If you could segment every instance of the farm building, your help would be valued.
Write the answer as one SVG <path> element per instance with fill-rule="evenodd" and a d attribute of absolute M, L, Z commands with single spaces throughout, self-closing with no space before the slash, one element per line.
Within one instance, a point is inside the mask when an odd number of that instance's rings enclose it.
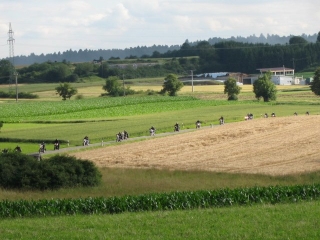
<path fill-rule="evenodd" d="M 299 78 L 295 78 L 294 75 L 294 69 L 283 67 L 279 67 L 275 68 L 266 68 L 256 69 L 260 71 L 260 75 L 254 75 L 243 78 L 243 84 L 253 84 L 259 77 L 261 75 L 270 71 L 271 73 L 271 81 L 276 85 L 287 85 L 300 84 L 301 79 Z"/>
<path fill-rule="evenodd" d="M 282 67 L 272 68 L 268 68 L 256 69 L 260 71 L 260 74 L 263 74 L 270 71 L 272 75 L 271 77 L 271 81 L 276 85 L 290 85 L 294 84 L 294 69 L 289 68 L 285 68 L 284 66 Z"/>

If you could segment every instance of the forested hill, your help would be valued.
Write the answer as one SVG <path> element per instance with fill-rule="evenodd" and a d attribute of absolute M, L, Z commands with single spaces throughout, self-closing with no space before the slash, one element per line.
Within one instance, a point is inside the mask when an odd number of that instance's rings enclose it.
<path fill-rule="evenodd" d="M 66 51 L 56 53 L 36 55 L 32 53 L 27 56 L 15 56 L 15 65 L 29 65 L 35 63 L 41 63 L 49 61 L 56 62 L 54 61 L 60 62 L 64 61 L 73 62 L 88 62 L 92 61 L 101 57 L 104 59 L 115 58 L 119 58 L 123 59 L 127 57 L 138 58 L 150 56 L 157 57 L 157 54 L 161 54 L 173 51 L 179 50 L 182 45 L 154 45 L 149 47 L 145 46 L 140 46 L 123 49 L 106 49 L 108 50 L 101 49 L 97 50 L 83 49 L 85 50 L 80 49 L 76 51 L 71 49 Z M 279 44 L 283 45 L 288 43 L 292 35 L 288 36 L 270 35 L 265 36 L 261 34 L 259 37 L 254 35 L 246 37 L 236 36 L 238 37 L 224 38 L 214 37 L 207 40 L 210 44 L 215 44 L 221 42 L 227 41 L 231 41 L 247 43 L 258 43 L 274 45 Z M 301 37 L 302 37 L 309 42 L 316 42 L 317 34 L 311 35 L 302 34 Z M 187 39 L 186 41 L 192 46 L 199 45 L 197 44 L 202 41 L 189 42 Z"/>
<path fill-rule="evenodd" d="M 107 60 L 102 53 L 108 50 L 102 50 L 98 53 L 100 57 L 90 56 L 91 51 L 82 51 L 74 52 L 70 51 L 70 56 L 61 61 L 57 60 L 46 61 L 42 63 L 36 63 L 23 67 L 17 69 L 20 83 L 57 82 L 74 82 L 79 80 L 79 78 L 95 75 L 105 78 L 112 76 L 117 76 L 120 78 L 124 76 L 128 79 L 151 77 L 164 77 L 171 73 L 182 75 L 187 74 L 192 69 L 195 74 L 217 72 L 231 72 L 254 73 L 260 68 L 280 67 L 284 66 L 294 68 L 296 72 L 304 70 L 313 69 L 320 65 L 320 32 L 315 43 L 309 42 L 301 36 L 292 36 L 287 44 L 278 44 L 274 45 L 261 43 L 247 43 L 232 41 L 224 41 L 212 44 L 207 41 L 200 41 L 195 44 L 186 41 L 176 50 L 169 50 L 163 53 L 157 51 L 153 51 L 152 55 L 147 58 L 143 58 L 136 53 L 136 56 L 130 55 L 128 60 L 117 59 Z M 13 71 L 12 63 L 7 60 L 0 60 L 0 83 L 7 84 Z M 74 59 L 83 55 L 90 58 L 87 61 Z M 95 64 L 92 60 L 94 59 L 98 60 L 100 64 Z M 137 47 L 133 50 L 137 51 Z"/>
<path fill-rule="evenodd" d="M 279 44 L 283 45 L 289 43 L 290 38 L 294 37 L 292 36 L 294 35 L 284 36 L 274 35 L 274 34 L 265 36 L 261 33 L 260 36 L 250 35 L 252 36 L 244 37 L 239 36 L 235 37 L 232 37 L 227 39 L 217 38 L 209 38 L 208 41 L 211 44 L 220 43 L 218 42 L 227 41 L 232 41 L 248 43 L 261 43 L 273 45 Z M 303 34 L 299 36 L 303 38 L 307 41 L 310 42 L 316 42 L 317 38 L 317 34 L 309 35 Z"/>

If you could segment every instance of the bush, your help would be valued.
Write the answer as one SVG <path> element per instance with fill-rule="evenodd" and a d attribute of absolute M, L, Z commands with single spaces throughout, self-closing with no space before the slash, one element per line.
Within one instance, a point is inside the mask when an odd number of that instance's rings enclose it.
<path fill-rule="evenodd" d="M 31 156 L 16 152 L 0 153 L 0 186 L 7 189 L 36 189 L 40 190 L 55 189 L 66 187 L 87 186 L 95 186 L 99 184 L 101 179 L 101 174 L 93 163 L 87 160 L 79 160 L 74 157 L 65 155 L 56 155 L 44 161 L 37 161 Z"/>
<path fill-rule="evenodd" d="M 75 96 L 75 99 L 78 100 L 84 99 L 84 95 L 83 94 L 79 94 Z"/>
<path fill-rule="evenodd" d="M 34 99 L 39 98 L 39 96 L 35 94 L 24 92 L 19 92 L 18 94 L 18 98 L 29 99 Z M 14 92 L 6 92 L 0 91 L 0 98 L 16 98 L 16 93 Z"/>
<path fill-rule="evenodd" d="M 205 85 L 223 85 L 225 84 L 221 81 L 212 80 L 202 81 L 195 81 L 197 80 L 193 81 L 193 85 L 195 86 L 200 85 L 200 86 Z M 184 81 L 183 84 L 187 86 L 191 86 L 192 84 L 192 82 L 190 81 Z"/>
<path fill-rule="evenodd" d="M 229 96 L 228 99 L 230 101 L 234 100 L 234 101 L 238 100 L 238 96 L 235 94 L 233 94 Z"/>
<path fill-rule="evenodd" d="M 160 93 L 154 90 L 148 89 L 146 91 L 147 95 L 156 95 Z"/>
<path fill-rule="evenodd" d="M 19 98 L 28 99 L 34 99 L 39 98 L 39 96 L 35 94 L 24 92 L 20 92 L 19 94 L 18 92 L 18 96 Z"/>

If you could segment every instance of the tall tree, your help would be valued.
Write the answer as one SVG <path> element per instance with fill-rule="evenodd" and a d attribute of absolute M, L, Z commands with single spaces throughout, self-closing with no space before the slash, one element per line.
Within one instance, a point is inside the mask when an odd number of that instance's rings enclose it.
<path fill-rule="evenodd" d="M 178 91 L 180 91 L 183 86 L 183 84 L 182 82 L 178 80 L 177 76 L 173 74 L 169 74 L 165 79 L 165 80 L 163 84 L 163 90 L 162 88 L 161 92 L 164 93 L 168 92 L 170 96 L 176 96 Z"/>
<path fill-rule="evenodd" d="M 302 37 L 300 36 L 294 36 L 289 39 L 289 43 L 290 45 L 295 44 L 306 44 L 309 42 Z"/>
<path fill-rule="evenodd" d="M 119 81 L 120 80 L 119 77 L 115 76 L 111 76 L 106 79 L 106 83 L 103 87 L 104 90 L 111 96 L 119 96 L 124 91 Z"/>
<path fill-rule="evenodd" d="M 260 77 L 253 83 L 253 91 L 255 94 L 255 96 L 259 101 L 261 97 L 263 98 L 264 102 L 268 102 L 271 100 L 276 100 L 276 94 L 277 92 L 275 84 L 271 81 L 271 72 L 267 72 Z"/>
<path fill-rule="evenodd" d="M 62 97 L 62 100 L 66 100 L 67 98 L 70 99 L 73 95 L 77 94 L 77 89 L 73 87 L 68 83 L 59 83 L 61 84 L 57 87 L 55 89 L 58 95 Z"/>
<path fill-rule="evenodd" d="M 10 79 L 10 75 L 12 71 L 13 66 L 12 65 L 10 61 L 6 60 L 4 60 L 4 59 L 0 61 L 0 83 L 8 83 L 9 79 Z"/>
<path fill-rule="evenodd" d="M 67 76 L 71 74 L 71 72 L 70 68 L 66 65 L 62 63 L 52 63 L 50 68 L 46 71 L 42 73 L 42 75 L 43 79 L 47 82 L 55 82 L 64 81 Z"/>
<path fill-rule="evenodd" d="M 74 70 L 74 73 L 78 75 L 79 77 L 83 77 L 90 76 L 91 72 L 92 74 L 93 69 L 93 65 L 94 64 L 86 62 L 88 63 L 82 63 L 76 64 L 76 66 Z"/>
<path fill-rule="evenodd" d="M 310 87 L 312 92 L 316 95 L 320 96 L 320 67 L 318 68 L 317 68 L 315 72 L 313 81 L 311 83 Z"/>
<path fill-rule="evenodd" d="M 236 80 L 237 79 L 232 78 L 228 78 L 224 83 L 224 93 L 228 95 L 228 100 L 236 100 L 238 99 L 237 95 L 240 93 L 241 87 L 238 86 Z"/>
<path fill-rule="evenodd" d="M 320 43 L 320 30 L 318 33 L 316 42 L 319 43 Z"/>

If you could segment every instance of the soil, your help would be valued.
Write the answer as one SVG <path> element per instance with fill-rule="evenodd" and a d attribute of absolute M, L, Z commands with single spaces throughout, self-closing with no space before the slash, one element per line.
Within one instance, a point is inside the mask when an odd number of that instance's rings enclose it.
<path fill-rule="evenodd" d="M 93 161 L 99 167 L 124 168 L 151 168 L 175 170 L 200 170 L 220 172 L 264 174 L 271 175 L 281 175 L 296 174 L 320 170 L 320 116 L 301 116 L 262 118 L 200 129 L 195 131 L 182 133 L 156 138 L 151 137 L 144 141 L 127 143 L 74 153 L 76 157 Z"/>

